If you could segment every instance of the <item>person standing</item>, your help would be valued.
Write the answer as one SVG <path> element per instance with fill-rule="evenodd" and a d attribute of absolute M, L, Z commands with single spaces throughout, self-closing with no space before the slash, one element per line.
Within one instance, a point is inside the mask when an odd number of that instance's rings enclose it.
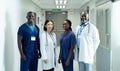
<path fill-rule="evenodd" d="M 41 56 L 42 61 L 42 65 L 43 71 L 54 71 L 54 69 L 56 66 L 56 49 L 57 45 L 56 38 L 56 34 L 53 32 L 54 28 L 54 22 L 51 20 L 46 20 L 44 26 L 44 32 L 42 33 L 41 40 L 41 52 L 42 58 Z"/>
<path fill-rule="evenodd" d="M 75 34 L 73 33 L 72 28 L 71 29 L 72 24 L 70 20 L 65 20 L 63 23 L 63 27 L 64 31 L 61 35 L 60 40 L 60 52 L 58 60 L 58 62 L 59 64 L 61 61 L 63 69 L 65 71 L 73 71 L 73 65 L 74 53 L 73 53 L 76 42 Z"/>
<path fill-rule="evenodd" d="M 97 28 L 92 24 L 88 21 L 88 14 L 86 12 L 82 12 L 81 17 L 81 24 L 77 26 L 76 34 L 77 42 L 77 46 L 76 44 L 77 47 L 75 49 L 75 59 L 78 61 L 79 71 L 92 71 L 92 65 L 95 53 L 98 47 L 100 42 L 99 38 L 99 34 Z"/>
<path fill-rule="evenodd" d="M 39 34 L 39 30 L 38 26 L 35 25 L 34 20 L 35 17 L 33 12 L 32 11 L 28 11 L 30 12 L 27 12 L 27 17 L 26 15 L 27 21 L 28 22 L 26 22 L 19 27 L 17 34 L 18 38 L 17 36 L 18 44 L 18 46 L 21 58 L 20 63 L 20 71 L 37 71 L 38 61 L 38 57 L 39 59 L 41 55 L 40 52 L 40 43 Z"/>

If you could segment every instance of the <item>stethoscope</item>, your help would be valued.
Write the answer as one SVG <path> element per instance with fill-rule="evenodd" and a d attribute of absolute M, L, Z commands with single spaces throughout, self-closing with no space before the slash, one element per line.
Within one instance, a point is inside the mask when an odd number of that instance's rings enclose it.
<path fill-rule="evenodd" d="M 85 23 L 85 25 L 80 25 L 78 29 L 77 36 L 81 35 L 82 32 L 85 27 L 88 26 L 88 35 L 90 31 L 90 24 L 89 23 Z M 81 30 L 81 28 L 82 28 L 82 29 Z"/>
<path fill-rule="evenodd" d="M 51 38 L 55 47 L 56 44 L 55 40 L 53 36 L 54 35 L 50 35 Z M 46 34 L 46 46 L 48 46 L 48 43 L 47 32 L 45 32 Z"/>

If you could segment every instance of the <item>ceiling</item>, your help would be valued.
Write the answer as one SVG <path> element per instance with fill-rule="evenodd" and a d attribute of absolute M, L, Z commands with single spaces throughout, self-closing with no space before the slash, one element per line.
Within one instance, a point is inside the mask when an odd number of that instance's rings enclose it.
<path fill-rule="evenodd" d="M 57 9 L 55 4 L 55 0 L 31 0 L 41 8 L 46 10 Z M 90 0 L 68 0 L 67 4 L 65 9 L 62 10 L 75 9 L 81 9 L 79 8 Z"/>

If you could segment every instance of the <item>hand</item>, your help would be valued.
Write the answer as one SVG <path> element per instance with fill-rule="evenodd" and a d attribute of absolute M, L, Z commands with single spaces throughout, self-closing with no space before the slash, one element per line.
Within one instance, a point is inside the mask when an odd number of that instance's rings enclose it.
<path fill-rule="evenodd" d="M 65 64 L 67 66 L 68 66 L 70 62 L 67 58 L 67 60 Z"/>
<path fill-rule="evenodd" d="M 23 53 L 21 56 L 21 59 L 25 61 L 26 60 L 28 59 L 26 57 Z"/>
<path fill-rule="evenodd" d="M 39 51 L 38 55 L 38 59 L 42 58 L 41 57 L 41 53 Z"/>
<path fill-rule="evenodd" d="M 47 58 L 45 61 L 44 59 L 44 63 L 47 64 L 48 62 Z"/>
<path fill-rule="evenodd" d="M 59 63 L 61 63 L 61 59 L 59 57 L 58 62 Z"/>

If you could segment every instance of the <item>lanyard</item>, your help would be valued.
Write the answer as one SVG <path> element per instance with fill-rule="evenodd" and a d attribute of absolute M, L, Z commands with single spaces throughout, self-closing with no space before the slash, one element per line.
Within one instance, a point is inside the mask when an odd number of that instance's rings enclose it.
<path fill-rule="evenodd" d="M 54 38 L 53 35 L 50 35 L 51 38 L 53 42 L 54 46 L 56 46 L 56 43 Z M 48 42 L 47 33 L 46 31 L 46 44 L 48 47 Z"/>
<path fill-rule="evenodd" d="M 79 34 L 80 36 L 82 31 L 85 27 L 86 25 L 87 27 L 88 23 L 87 23 L 80 25 L 80 26 L 77 33 L 77 38 Z M 89 27 L 88 29 L 88 34 L 89 32 Z"/>
<path fill-rule="evenodd" d="M 53 42 L 54 46 L 56 46 L 56 43 L 53 35 L 50 35 L 51 38 Z"/>
<path fill-rule="evenodd" d="M 90 26 L 88 23 L 86 23 L 81 25 L 80 26 L 77 33 L 77 47 L 80 48 L 80 39 L 79 34 L 80 36 L 82 31 L 85 27 L 86 26 L 88 25 L 88 32 L 89 34 Z"/>

